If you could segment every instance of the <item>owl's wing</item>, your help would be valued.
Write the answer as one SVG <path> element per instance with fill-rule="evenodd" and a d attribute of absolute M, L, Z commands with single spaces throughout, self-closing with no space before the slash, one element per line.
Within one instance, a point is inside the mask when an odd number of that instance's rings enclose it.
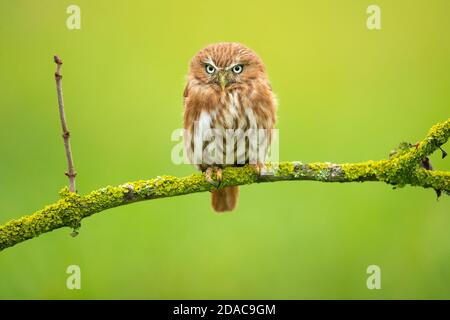
<path fill-rule="evenodd" d="M 186 106 L 186 99 L 188 98 L 190 87 L 189 88 L 189 83 L 188 83 L 185 88 L 183 94 L 184 106 Z"/>

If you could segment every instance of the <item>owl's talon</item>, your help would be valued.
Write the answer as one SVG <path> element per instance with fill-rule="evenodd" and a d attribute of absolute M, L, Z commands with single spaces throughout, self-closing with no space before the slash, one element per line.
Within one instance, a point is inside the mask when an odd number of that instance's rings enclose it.
<path fill-rule="evenodd" d="M 250 165 L 256 172 L 258 176 L 262 176 L 261 175 L 263 171 L 264 169 L 265 171 L 265 164 L 263 163 L 259 163 L 255 164 L 250 164 Z"/>
<path fill-rule="evenodd" d="M 216 188 L 219 188 L 222 181 L 222 169 L 217 167 L 208 167 L 205 172 L 205 178 L 207 182 Z M 216 179 L 215 181 L 212 177 L 215 173 Z"/>

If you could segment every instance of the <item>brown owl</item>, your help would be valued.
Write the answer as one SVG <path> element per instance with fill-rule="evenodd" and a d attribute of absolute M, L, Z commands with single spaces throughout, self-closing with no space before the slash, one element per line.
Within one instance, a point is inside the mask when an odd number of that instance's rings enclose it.
<path fill-rule="evenodd" d="M 236 166 L 250 163 L 259 169 L 263 166 L 267 148 L 271 141 L 271 136 L 276 120 L 276 113 L 277 103 L 267 76 L 264 64 L 255 52 L 240 43 L 219 43 L 208 46 L 197 53 L 192 59 L 184 93 L 184 110 L 185 148 L 188 160 L 204 172 L 208 181 L 219 187 L 221 178 L 221 169 L 226 166 Z M 239 190 L 237 186 L 218 188 L 212 192 L 212 207 L 217 212 L 230 211 L 234 209 L 238 198 Z"/>

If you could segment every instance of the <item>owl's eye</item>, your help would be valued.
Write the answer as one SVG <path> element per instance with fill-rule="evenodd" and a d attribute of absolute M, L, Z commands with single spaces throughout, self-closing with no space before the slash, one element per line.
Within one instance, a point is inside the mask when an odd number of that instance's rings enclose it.
<path fill-rule="evenodd" d="M 232 71 L 236 74 L 238 74 L 242 72 L 243 70 L 243 66 L 241 65 L 235 65 L 232 69 Z"/>
<path fill-rule="evenodd" d="M 211 65 L 210 64 L 206 64 L 205 69 L 208 74 L 213 74 L 215 72 L 215 68 Z"/>

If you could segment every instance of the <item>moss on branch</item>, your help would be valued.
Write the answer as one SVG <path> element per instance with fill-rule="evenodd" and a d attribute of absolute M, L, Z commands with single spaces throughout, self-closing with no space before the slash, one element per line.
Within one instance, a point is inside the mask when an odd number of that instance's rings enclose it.
<path fill-rule="evenodd" d="M 447 141 L 450 135 L 450 119 L 432 127 L 425 139 L 414 145 L 402 143 L 399 148 L 392 152 L 389 159 L 356 163 L 335 164 L 326 162 L 320 163 L 284 162 L 266 165 L 266 174 L 259 175 L 252 166 L 235 167 L 228 167 L 223 170 L 223 179 L 221 187 L 268 182 L 296 180 L 311 180 L 323 182 L 352 182 L 379 181 L 400 187 L 408 185 L 450 192 L 450 173 L 445 171 L 433 171 L 424 169 L 421 162 Z M 4 249 L 47 232 L 63 227 L 69 227 L 76 230 L 80 225 L 82 219 L 105 210 L 135 202 L 159 198 L 170 197 L 213 190 L 215 188 L 206 181 L 204 175 L 198 173 L 186 177 L 160 176 L 153 179 L 130 182 L 117 186 L 109 186 L 93 191 L 85 196 L 81 196 L 64 188 L 60 193 L 60 200 L 30 215 L 10 221 L 0 226 L 0 251 Z"/>

